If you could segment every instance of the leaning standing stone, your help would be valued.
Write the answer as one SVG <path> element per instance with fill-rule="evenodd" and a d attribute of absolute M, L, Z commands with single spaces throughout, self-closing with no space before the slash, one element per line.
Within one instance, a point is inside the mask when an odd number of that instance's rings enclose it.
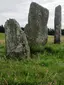
<path fill-rule="evenodd" d="M 6 21 L 4 26 L 5 30 L 5 41 L 6 49 L 6 53 L 8 57 L 14 57 L 12 58 L 16 57 L 19 58 L 17 57 L 21 58 L 28 57 L 30 56 L 30 49 L 29 48 L 27 39 L 25 34 L 22 30 L 18 22 L 14 19 L 10 19 Z"/>
<path fill-rule="evenodd" d="M 60 43 L 60 39 L 61 31 L 61 6 L 60 5 L 56 7 L 55 10 L 55 15 L 54 24 L 55 32 L 54 39 L 54 43 Z"/>
<path fill-rule="evenodd" d="M 46 44 L 48 36 L 47 22 L 48 22 L 49 11 L 45 8 L 41 6 L 34 2 L 32 2 L 30 6 L 30 8 L 28 18 L 28 24 L 26 25 L 24 30 L 27 36 L 28 41 L 30 46 L 41 45 Z"/>

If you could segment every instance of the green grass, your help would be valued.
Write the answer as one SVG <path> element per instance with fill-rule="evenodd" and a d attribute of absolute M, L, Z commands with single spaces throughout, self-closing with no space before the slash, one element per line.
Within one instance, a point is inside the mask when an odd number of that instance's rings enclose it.
<path fill-rule="evenodd" d="M 34 57 L 28 60 L 26 59 L 20 60 L 20 61 L 16 59 L 16 60 L 11 59 L 7 59 L 5 55 L 5 48 L 3 44 L 0 44 L 0 85 L 64 85 L 64 43 L 58 44 L 53 44 L 52 39 L 51 41 L 52 37 L 49 36 L 49 41 L 44 48 L 44 50 L 40 52 L 34 53 L 31 55 Z"/>
<path fill-rule="evenodd" d="M 0 40 L 4 40 L 5 36 L 5 34 L 4 33 L 0 33 Z"/>

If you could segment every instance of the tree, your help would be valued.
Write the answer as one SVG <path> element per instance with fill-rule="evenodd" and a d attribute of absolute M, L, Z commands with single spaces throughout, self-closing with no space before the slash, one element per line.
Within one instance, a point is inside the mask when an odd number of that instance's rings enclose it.
<path fill-rule="evenodd" d="M 4 33 L 5 31 L 4 27 L 3 26 L 2 24 L 0 27 L 0 33 Z"/>

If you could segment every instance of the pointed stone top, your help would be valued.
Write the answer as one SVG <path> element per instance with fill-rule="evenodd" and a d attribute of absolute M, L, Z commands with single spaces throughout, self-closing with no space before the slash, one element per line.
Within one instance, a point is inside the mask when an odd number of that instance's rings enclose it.
<path fill-rule="evenodd" d="M 31 2 L 30 7 L 34 7 L 34 6 L 43 8 L 47 10 L 48 11 L 45 7 L 42 6 L 35 2 Z"/>
<path fill-rule="evenodd" d="M 55 9 L 59 10 L 57 11 L 61 10 L 61 5 L 58 5 Z"/>

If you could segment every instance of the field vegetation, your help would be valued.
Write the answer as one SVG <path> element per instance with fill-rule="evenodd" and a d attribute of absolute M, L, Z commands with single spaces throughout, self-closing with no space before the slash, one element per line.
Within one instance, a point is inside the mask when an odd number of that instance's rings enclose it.
<path fill-rule="evenodd" d="M 48 38 L 48 42 L 42 50 L 41 52 L 37 52 L 35 53 L 33 52 L 32 56 L 31 54 L 32 58 L 28 59 L 19 60 L 17 59 L 13 60 L 15 59 L 7 59 L 5 55 L 5 45 L 4 38 L 4 34 L 0 34 L 0 41 L 4 40 L 3 41 L 3 42 L 0 43 L 0 85 L 64 85 L 64 36 L 61 37 L 61 41 L 63 41 L 59 44 L 55 44 L 53 43 L 54 39 L 54 37 L 53 36 L 49 36 Z"/>

